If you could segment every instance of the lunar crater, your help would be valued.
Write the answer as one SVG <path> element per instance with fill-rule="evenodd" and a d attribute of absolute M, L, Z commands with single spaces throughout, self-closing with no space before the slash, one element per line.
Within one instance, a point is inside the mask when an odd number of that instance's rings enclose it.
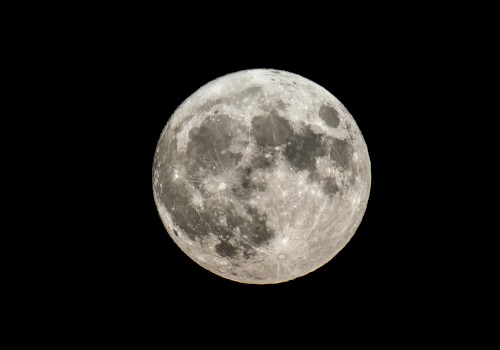
<path fill-rule="evenodd" d="M 175 243 L 194 261 L 217 275 L 243 283 L 279 283 L 302 276 L 320 267 L 336 255 L 347 243 L 360 223 L 367 204 L 371 180 L 370 163 L 366 145 L 352 117 L 336 98 L 324 89 L 302 77 L 288 72 L 262 69 L 239 72 L 218 79 L 201 88 L 185 101 L 172 115 L 160 137 L 153 162 L 153 193 L 160 216 Z"/>

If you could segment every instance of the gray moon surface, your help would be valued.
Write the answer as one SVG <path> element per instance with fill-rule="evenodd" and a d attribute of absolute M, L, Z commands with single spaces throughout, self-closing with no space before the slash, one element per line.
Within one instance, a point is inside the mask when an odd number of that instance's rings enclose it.
<path fill-rule="evenodd" d="M 261 284 L 281 283 L 308 274 L 330 261 L 351 239 L 361 222 L 367 206 L 371 183 L 371 168 L 367 146 L 355 120 L 339 100 L 321 86 L 297 74 L 273 69 L 252 69 L 225 75 L 206 84 L 185 100 L 173 113 L 162 132 L 155 152 L 153 166 L 153 194 L 159 215 L 168 233 L 183 252 L 199 265 L 219 276 L 242 283 Z"/>

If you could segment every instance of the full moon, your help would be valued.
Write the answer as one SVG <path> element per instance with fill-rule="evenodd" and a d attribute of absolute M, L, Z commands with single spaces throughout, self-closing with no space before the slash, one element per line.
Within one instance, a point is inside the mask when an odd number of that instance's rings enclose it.
<path fill-rule="evenodd" d="M 242 283 L 269 284 L 285 282 L 310 273 L 330 261 L 350 240 L 361 222 L 367 206 L 371 183 L 370 159 L 365 141 L 353 117 L 337 98 L 321 86 L 297 74 L 273 69 L 252 69 L 225 75 L 208 83 L 195 92 L 180 105 L 169 119 L 159 138 L 153 161 L 153 194 L 159 215 L 168 233 L 183 252 L 199 265 L 219 276 Z"/>

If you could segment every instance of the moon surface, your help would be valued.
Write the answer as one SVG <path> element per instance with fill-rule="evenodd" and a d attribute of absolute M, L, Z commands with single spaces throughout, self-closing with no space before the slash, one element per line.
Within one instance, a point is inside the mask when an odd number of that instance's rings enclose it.
<path fill-rule="evenodd" d="M 162 132 L 155 151 L 153 169 L 153 194 L 158 211 L 168 233 L 181 250 L 199 265 L 219 276 L 242 283 L 265 284 L 285 282 L 310 273 L 330 261 L 351 239 L 358 227 L 366 210 L 371 184 L 370 160 L 366 144 L 354 119 L 338 99 L 321 86 L 297 74 L 273 69 L 252 69 L 225 75 L 206 84 L 184 101 L 171 116 Z"/>

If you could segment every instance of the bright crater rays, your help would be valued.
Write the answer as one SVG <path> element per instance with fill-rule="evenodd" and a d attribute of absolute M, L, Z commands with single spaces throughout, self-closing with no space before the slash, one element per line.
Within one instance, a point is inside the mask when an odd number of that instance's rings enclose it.
<path fill-rule="evenodd" d="M 154 157 L 153 172 L 153 195 L 161 218 L 169 234 L 182 251 L 198 264 L 217 275 L 238 282 L 260 284 L 280 283 L 308 274 L 331 260 L 351 239 L 362 219 L 367 206 L 371 182 L 370 161 L 366 144 L 356 123 L 345 107 L 328 91 L 311 81 L 293 73 L 269 69 L 254 69 L 228 74 L 203 86 L 180 105 L 168 121 L 160 137 Z"/>

